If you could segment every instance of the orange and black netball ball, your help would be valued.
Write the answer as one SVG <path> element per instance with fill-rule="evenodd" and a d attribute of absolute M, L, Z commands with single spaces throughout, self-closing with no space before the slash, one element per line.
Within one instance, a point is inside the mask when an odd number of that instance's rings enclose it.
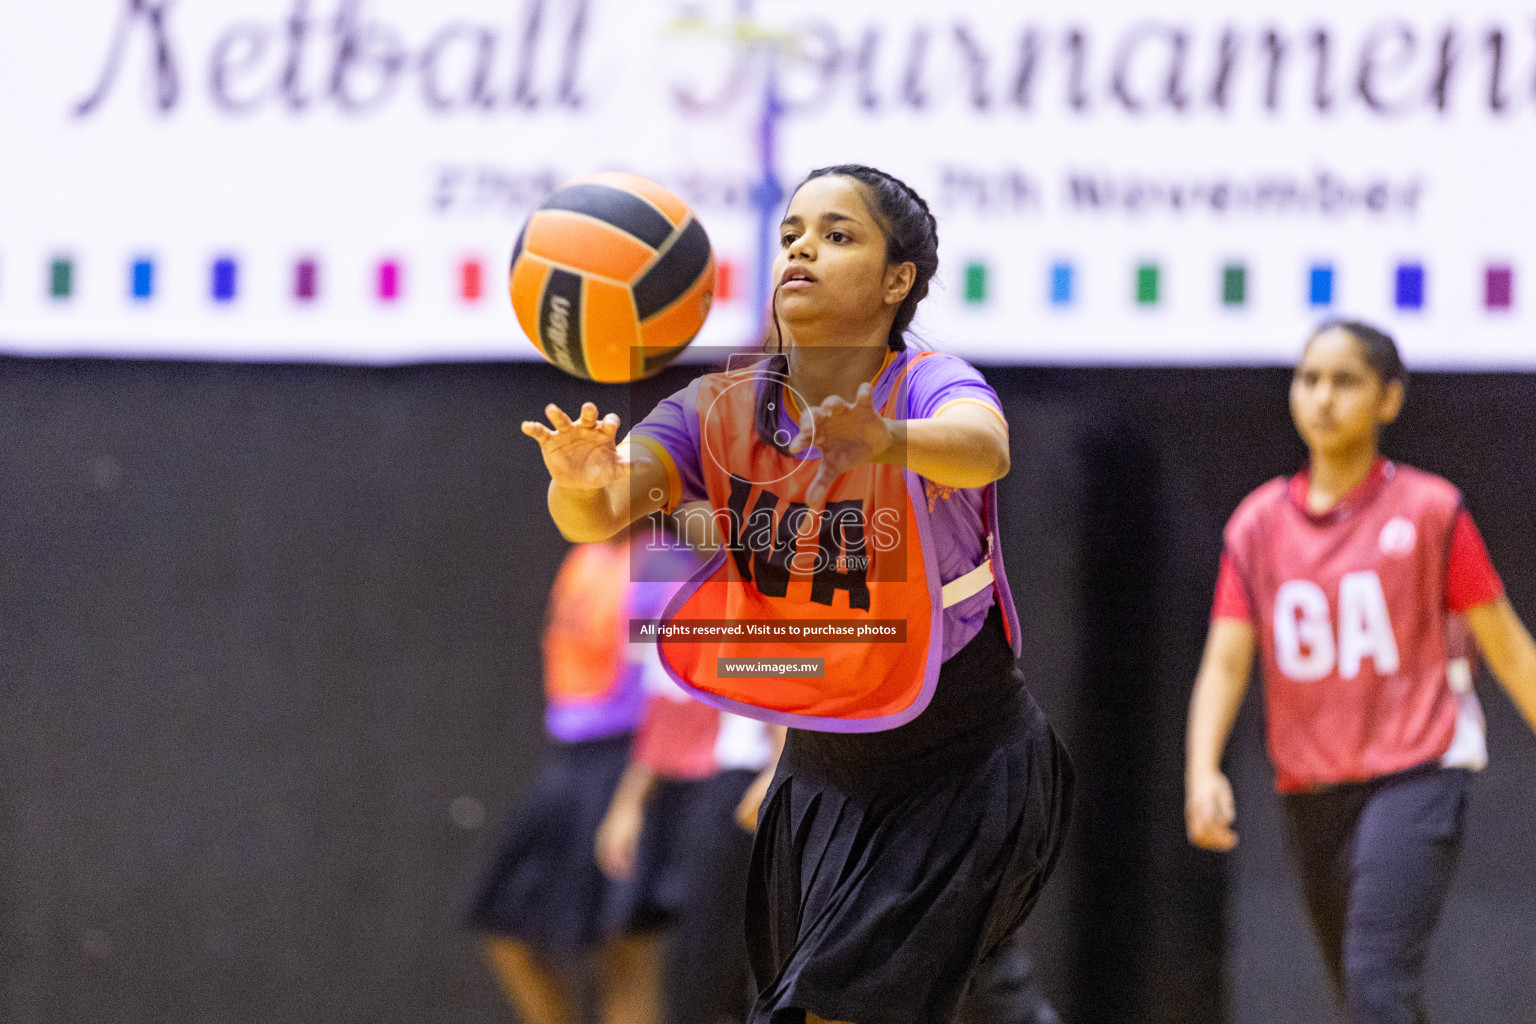
<path fill-rule="evenodd" d="M 546 360 L 577 377 L 603 382 L 631 381 L 654 373 L 678 355 L 699 332 L 709 312 L 715 285 L 715 265 L 709 239 L 694 213 L 680 198 L 652 180 L 626 173 L 601 173 L 575 180 L 558 190 L 531 215 L 515 245 L 510 268 L 510 294 L 519 323 Z"/>

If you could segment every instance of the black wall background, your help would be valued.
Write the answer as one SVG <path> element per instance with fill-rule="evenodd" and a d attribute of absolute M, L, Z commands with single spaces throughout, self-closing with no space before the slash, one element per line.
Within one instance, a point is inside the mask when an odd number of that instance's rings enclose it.
<path fill-rule="evenodd" d="M 454 909 L 542 749 L 537 649 L 543 600 L 565 545 L 545 516 L 538 450 L 516 428 L 551 399 L 569 406 L 590 394 L 624 411 L 627 400 L 533 364 L 383 369 L 0 359 L 0 1019 L 9 1022 L 490 1022 L 511 1020 Z M 1077 759 L 1081 796 L 1064 863 L 1029 926 L 1043 980 L 1069 1022 L 1328 1021 L 1331 1015 L 1281 842 L 1256 700 L 1248 700 L 1229 759 L 1239 793 L 1242 846 L 1226 860 L 1192 851 L 1182 838 L 1182 728 L 1225 517 L 1248 490 L 1303 459 L 1286 414 L 1284 370 L 988 370 L 1013 425 L 1014 470 L 1003 486 L 1004 549 L 1025 624 L 1025 672 Z M 1462 868 L 1434 947 L 1432 1003 L 1439 1022 L 1536 1021 L 1536 743 L 1500 690 L 1481 679 L 1495 762 L 1478 783 Z M 1394 457 L 1449 476 L 1463 488 L 1518 609 L 1536 621 L 1536 376 L 1419 374 L 1387 446 Z M 675 369 L 634 398 L 632 413 L 686 377 Z"/>

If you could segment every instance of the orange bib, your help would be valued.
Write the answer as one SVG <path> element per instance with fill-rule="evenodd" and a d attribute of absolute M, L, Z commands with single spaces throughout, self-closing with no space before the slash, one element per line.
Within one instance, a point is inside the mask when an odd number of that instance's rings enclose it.
<path fill-rule="evenodd" d="M 817 470 L 817 459 L 786 455 L 760 439 L 753 423 L 757 393 L 770 382 L 757 366 L 745 370 L 712 374 L 701 380 L 697 397 L 704 482 L 724 542 L 720 551 L 669 604 L 663 626 L 686 627 L 705 619 L 744 631 L 707 641 L 664 633 L 658 641 L 662 662 L 677 681 L 699 699 L 729 712 L 804 729 L 865 733 L 893 728 L 919 715 L 930 701 L 942 658 L 942 594 L 928 539 L 929 520 L 920 477 L 894 465 L 864 464 L 836 479 L 819 516 L 803 500 Z M 899 623 L 905 631 L 904 643 L 783 638 L 783 629 L 829 627 L 852 634 L 859 624 Z M 757 659 L 820 659 L 824 673 L 818 678 L 785 676 L 721 672 L 724 661 L 751 662 Z M 906 418 L 902 376 L 921 354 L 903 360 L 881 413 L 889 418 Z M 778 629 L 779 639 L 753 638 L 752 626 Z"/>
<path fill-rule="evenodd" d="M 543 645 L 545 694 L 550 705 L 586 705 L 604 702 L 622 685 L 625 586 L 629 575 L 628 546 L 608 543 L 581 544 L 572 549 L 559 570 L 550 595 Z"/>

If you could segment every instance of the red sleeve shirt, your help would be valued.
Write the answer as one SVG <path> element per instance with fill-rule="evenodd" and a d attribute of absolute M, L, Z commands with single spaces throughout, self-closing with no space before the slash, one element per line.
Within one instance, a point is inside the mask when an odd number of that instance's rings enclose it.
<path fill-rule="evenodd" d="M 1447 610 L 1458 615 L 1500 597 L 1504 594 L 1503 584 L 1492 564 L 1480 533 L 1468 512 L 1461 508 L 1453 523 L 1446 589 Z M 1211 616 L 1212 620 L 1227 618 L 1251 623 L 1255 621 L 1246 588 L 1229 552 L 1224 551 L 1221 558 Z"/>
<path fill-rule="evenodd" d="M 1226 618 L 1253 623 L 1253 615 L 1247 592 L 1229 552 L 1222 551 L 1211 616 L 1212 620 Z"/>
<path fill-rule="evenodd" d="M 1463 508 L 1458 514 L 1452 529 L 1452 533 L 1446 592 L 1448 610 L 1460 615 L 1475 607 L 1497 599 L 1505 594 L 1503 584 L 1492 564 L 1482 538 L 1469 513 Z"/>
<path fill-rule="evenodd" d="M 715 755 L 722 713 L 710 706 L 685 697 L 679 692 L 680 699 L 664 693 L 654 693 L 648 696 L 644 717 L 637 731 L 630 757 L 633 762 L 649 768 L 662 777 L 673 779 L 694 779 L 707 777 L 716 770 Z"/>

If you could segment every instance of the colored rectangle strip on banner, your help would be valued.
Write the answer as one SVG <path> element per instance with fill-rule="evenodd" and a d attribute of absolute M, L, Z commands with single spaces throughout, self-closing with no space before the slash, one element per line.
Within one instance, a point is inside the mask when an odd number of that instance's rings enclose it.
<path fill-rule="evenodd" d="M 1246 280 L 1246 267 L 1242 264 L 1234 263 L 1224 266 L 1222 273 L 1221 297 L 1223 306 L 1238 307 L 1245 305 L 1247 297 Z"/>
<path fill-rule="evenodd" d="M 987 268 L 985 264 L 973 262 L 967 265 L 965 269 L 965 302 L 972 304 L 977 304 L 985 302 L 987 298 Z"/>
<path fill-rule="evenodd" d="M 715 296 L 715 301 L 726 302 L 731 301 L 735 296 L 735 265 L 729 261 L 723 260 L 717 263 Z"/>
<path fill-rule="evenodd" d="M 1155 263 L 1142 263 L 1136 268 L 1135 281 L 1135 298 L 1138 305 L 1155 305 L 1159 302 L 1160 282 L 1160 267 Z"/>
<path fill-rule="evenodd" d="M 1073 302 L 1074 294 L 1074 274 L 1073 267 L 1070 263 L 1058 262 L 1051 266 L 1049 282 L 1049 302 L 1055 306 L 1067 306 Z"/>
<path fill-rule="evenodd" d="M 483 265 L 478 259 L 465 259 L 460 266 L 460 297 L 467 302 L 477 302 L 484 297 Z"/>
<path fill-rule="evenodd" d="M 62 301 L 72 297 L 74 288 L 74 265 L 73 260 L 67 257 L 56 257 L 51 261 L 49 269 L 49 294 L 52 299 Z"/>
<path fill-rule="evenodd" d="M 377 274 L 377 296 L 382 302 L 391 303 L 395 302 L 399 299 L 401 292 L 401 269 L 398 260 L 389 259 L 379 262 Z"/>
<path fill-rule="evenodd" d="M 1513 305 L 1513 268 L 1508 265 L 1489 265 L 1485 272 L 1485 309 L 1502 311 L 1511 309 Z"/>
<path fill-rule="evenodd" d="M 1332 305 L 1334 301 L 1334 269 L 1331 264 L 1314 264 L 1310 269 L 1308 290 L 1310 306 L 1323 307 Z"/>
<path fill-rule="evenodd" d="M 233 257 L 225 256 L 215 259 L 211 267 L 211 297 L 215 302 L 226 303 L 234 301 L 238 292 L 238 263 Z"/>
<path fill-rule="evenodd" d="M 1394 291 L 1394 305 L 1401 310 L 1419 310 L 1423 308 L 1425 300 L 1425 269 L 1421 263 L 1402 263 L 1396 268 Z"/>
<path fill-rule="evenodd" d="M 304 258 L 297 261 L 294 268 L 293 298 L 300 303 L 309 303 L 317 300 L 319 289 L 319 269 L 317 261 L 311 258 Z"/>
<path fill-rule="evenodd" d="M 146 301 L 153 297 L 154 285 L 154 262 L 148 258 L 139 258 L 132 262 L 130 268 L 130 293 L 132 298 L 139 301 Z"/>

